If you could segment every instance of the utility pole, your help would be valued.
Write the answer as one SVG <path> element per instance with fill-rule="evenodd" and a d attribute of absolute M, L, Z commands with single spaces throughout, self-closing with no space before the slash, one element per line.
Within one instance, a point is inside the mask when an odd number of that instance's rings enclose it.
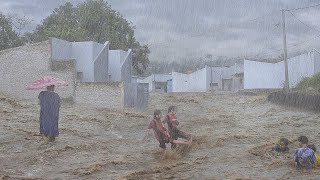
<path fill-rule="evenodd" d="M 284 52 L 284 57 L 285 73 L 285 78 L 284 87 L 285 91 L 289 92 L 289 79 L 288 70 L 287 53 L 286 40 L 286 36 L 285 19 L 285 11 L 287 10 L 282 9 L 282 22 L 283 36 Z"/>

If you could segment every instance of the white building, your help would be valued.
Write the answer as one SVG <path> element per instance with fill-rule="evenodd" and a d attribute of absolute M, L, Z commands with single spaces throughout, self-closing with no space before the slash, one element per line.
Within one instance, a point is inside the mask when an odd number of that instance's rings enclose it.
<path fill-rule="evenodd" d="M 145 78 L 141 79 L 137 79 L 137 82 L 140 83 L 149 83 L 149 92 L 153 91 L 162 92 L 167 92 L 167 81 L 172 79 L 172 75 L 170 74 L 153 74 Z"/>
<path fill-rule="evenodd" d="M 75 59 L 76 63 L 77 79 L 82 82 L 95 82 L 118 81 L 123 81 L 129 83 L 131 82 L 132 70 L 132 51 L 129 49 L 128 51 L 116 50 L 109 50 L 109 42 L 102 44 L 91 41 L 83 42 L 70 42 L 62 40 L 56 38 L 52 38 L 52 52 L 51 56 L 53 60 L 58 60 Z"/>
<path fill-rule="evenodd" d="M 209 91 L 210 87 L 210 75 L 208 69 L 208 67 L 206 67 L 202 69 L 197 71 L 190 74 L 186 74 L 175 72 L 172 73 L 172 92 L 205 92 Z"/>
<path fill-rule="evenodd" d="M 202 69 L 189 74 L 186 74 L 174 72 L 172 74 L 172 92 L 197 92 L 220 91 L 237 91 L 243 88 L 243 65 L 239 64 L 236 64 L 230 67 L 210 67 L 206 66 L 206 67 Z"/>
<path fill-rule="evenodd" d="M 253 61 L 245 60 L 244 63 L 244 89 L 276 89 L 284 87 L 285 74 L 284 67 L 284 63 L 283 61 L 276 63 L 269 63 Z M 290 87 L 295 87 L 303 78 L 311 76 L 320 71 L 320 53 L 315 49 L 310 52 L 299 55 L 288 59 L 288 63 L 289 83 Z"/>
<path fill-rule="evenodd" d="M 91 41 L 83 42 L 70 42 L 62 40 L 56 38 L 52 38 L 51 42 L 52 46 L 51 58 L 54 60 L 60 60 L 62 61 L 68 59 L 76 59 L 76 68 L 78 79 L 83 82 L 104 82 L 108 81 L 108 59 L 109 43 L 102 44 Z"/>

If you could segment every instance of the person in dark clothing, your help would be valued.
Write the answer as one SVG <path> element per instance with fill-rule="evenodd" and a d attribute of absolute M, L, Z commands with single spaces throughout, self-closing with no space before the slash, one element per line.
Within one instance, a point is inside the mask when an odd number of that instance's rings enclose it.
<path fill-rule="evenodd" d="M 41 91 L 38 97 L 40 106 L 40 133 L 45 140 L 51 142 L 55 141 L 55 137 L 59 136 L 58 125 L 59 116 L 60 102 L 60 98 L 58 94 L 54 92 L 54 85 L 52 85 L 47 87 L 47 91 Z"/>

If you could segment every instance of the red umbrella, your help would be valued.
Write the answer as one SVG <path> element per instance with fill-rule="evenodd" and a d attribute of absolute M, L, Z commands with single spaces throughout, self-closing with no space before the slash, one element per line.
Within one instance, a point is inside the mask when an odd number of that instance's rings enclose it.
<path fill-rule="evenodd" d="M 52 85 L 57 86 L 67 86 L 67 83 L 65 81 L 55 78 L 54 78 L 50 76 L 47 76 L 43 77 L 43 78 L 33 82 L 30 84 L 26 85 L 26 90 L 39 90 L 47 87 Z"/>

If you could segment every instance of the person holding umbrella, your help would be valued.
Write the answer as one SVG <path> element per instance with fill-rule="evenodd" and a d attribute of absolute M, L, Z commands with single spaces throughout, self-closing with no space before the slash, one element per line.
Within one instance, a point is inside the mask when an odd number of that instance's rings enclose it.
<path fill-rule="evenodd" d="M 37 81 L 36 81 L 29 85 L 27 87 L 28 90 L 38 90 L 46 87 L 48 89 L 45 91 L 41 91 L 38 97 L 40 106 L 40 119 L 39 117 L 40 123 L 40 133 L 43 138 L 48 142 L 53 142 L 57 136 L 59 136 L 58 124 L 59 116 L 60 102 L 60 98 L 58 94 L 54 92 L 55 86 L 66 85 L 65 81 L 60 80 L 50 77 L 45 77 L 41 79 Z"/>

